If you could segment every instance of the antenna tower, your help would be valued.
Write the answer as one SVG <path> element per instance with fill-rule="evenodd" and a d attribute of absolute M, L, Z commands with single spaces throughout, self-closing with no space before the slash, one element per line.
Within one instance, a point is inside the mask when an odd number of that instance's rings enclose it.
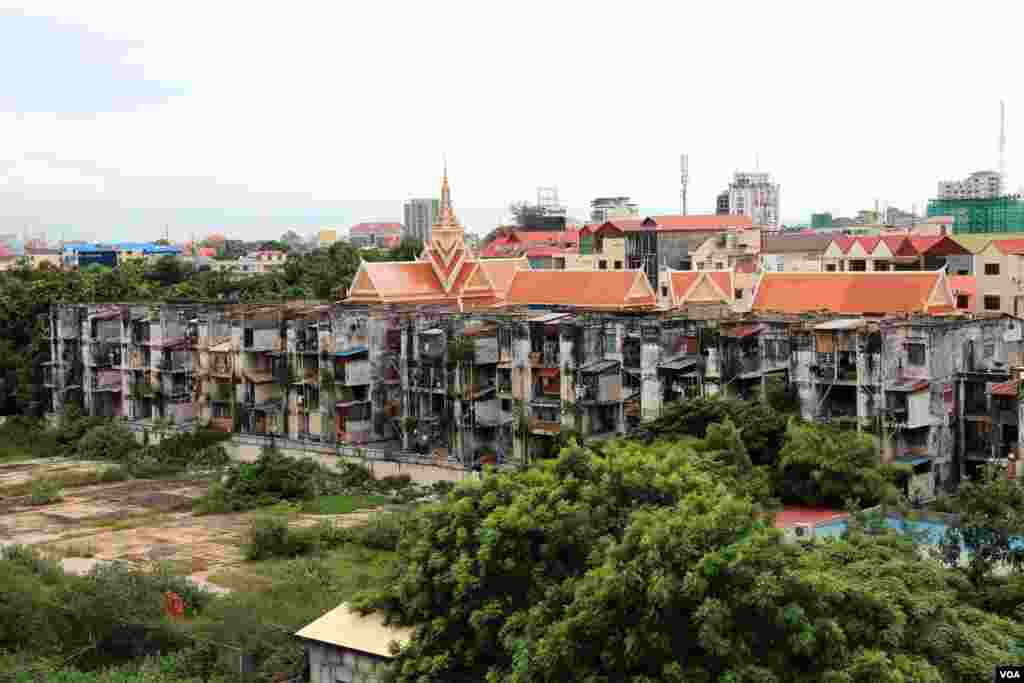
<path fill-rule="evenodd" d="M 1000 117 L 999 146 L 999 168 L 1001 191 L 1006 193 L 1007 189 L 1006 166 L 1006 143 L 1005 120 L 1005 101 L 1000 100 Z"/>
<path fill-rule="evenodd" d="M 680 194 L 681 214 L 685 216 L 688 210 L 687 201 L 687 193 L 689 177 L 688 166 L 688 154 L 682 154 L 680 158 L 681 184 Z"/>

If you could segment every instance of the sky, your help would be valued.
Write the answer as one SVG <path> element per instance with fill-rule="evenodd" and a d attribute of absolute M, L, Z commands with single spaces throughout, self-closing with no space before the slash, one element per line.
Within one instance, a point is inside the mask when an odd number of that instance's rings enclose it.
<path fill-rule="evenodd" d="M 1006 2 L 804 2 L 532 2 L 293 2 L 289 3 L 52 1 L 0 4 L 0 232 L 47 231 L 50 238 L 155 239 L 167 231 L 173 241 L 220 230 L 243 239 L 270 239 L 293 227 L 303 232 L 367 220 L 400 220 L 403 199 L 437 194 L 445 157 L 457 213 L 470 230 L 483 234 L 504 218 L 510 201 L 535 199 L 537 185 L 556 185 L 571 214 L 582 218 L 594 196 L 629 195 L 647 214 L 679 210 L 679 154 L 690 154 L 690 213 L 709 212 L 734 171 L 758 165 L 781 184 L 781 215 L 788 222 L 806 221 L 813 210 L 848 216 L 879 201 L 908 209 L 934 195 L 936 181 L 996 167 L 999 100 L 1007 104 L 1007 168 L 1011 189 L 1024 185 L 1024 102 L 1017 39 L 1024 11 Z"/>

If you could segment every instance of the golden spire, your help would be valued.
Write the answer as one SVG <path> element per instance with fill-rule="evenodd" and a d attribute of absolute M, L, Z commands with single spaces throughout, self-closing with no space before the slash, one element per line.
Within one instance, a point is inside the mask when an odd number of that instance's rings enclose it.
<path fill-rule="evenodd" d="M 455 216 L 451 206 L 449 185 L 447 175 L 447 165 L 445 158 L 444 165 L 444 172 L 438 218 L 438 224 L 443 225 L 454 225 L 456 222 Z"/>

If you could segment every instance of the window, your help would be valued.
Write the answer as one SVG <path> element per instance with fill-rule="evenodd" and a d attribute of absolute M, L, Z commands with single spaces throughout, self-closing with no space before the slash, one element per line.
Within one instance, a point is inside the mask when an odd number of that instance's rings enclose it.
<path fill-rule="evenodd" d="M 662 287 L 661 285 L 661 294 L 664 298 L 668 296 L 668 287 L 663 285 Z"/>
<path fill-rule="evenodd" d="M 603 270 L 607 269 L 607 261 L 605 260 L 600 260 L 599 263 L 599 269 Z"/>
<path fill-rule="evenodd" d="M 617 270 L 621 270 L 623 266 L 622 261 L 615 261 L 614 264 L 614 269 Z"/>
<path fill-rule="evenodd" d="M 741 289 L 735 289 L 734 292 L 734 299 L 739 300 L 743 298 L 743 293 Z"/>
<path fill-rule="evenodd" d="M 965 269 L 961 269 L 957 271 L 958 276 L 959 275 L 963 275 L 964 276 L 969 275 L 969 271 Z"/>
<path fill-rule="evenodd" d="M 857 260 L 850 260 L 848 270 L 852 272 L 866 272 L 866 260 Z"/>
<path fill-rule="evenodd" d="M 890 266 L 889 262 L 885 261 L 875 261 L 874 266 L 874 270 L 879 272 L 886 271 L 890 271 Z"/>
<path fill-rule="evenodd" d="M 836 265 L 834 264 L 827 264 L 826 267 L 826 271 L 829 272 L 835 272 L 836 270 Z"/>
<path fill-rule="evenodd" d="M 717 270 L 723 270 L 723 264 L 720 262 L 716 262 L 714 265 L 714 269 Z"/>
<path fill-rule="evenodd" d="M 921 366 L 925 364 L 925 345 L 922 343 L 911 343 L 907 345 L 908 364 L 916 366 Z"/>
<path fill-rule="evenodd" d="M 967 309 L 969 306 L 969 296 L 962 294 L 958 294 L 956 298 L 956 308 L 961 309 Z"/>
<path fill-rule="evenodd" d="M 991 359 L 995 354 L 995 345 L 990 343 L 983 346 L 983 359 Z"/>
<path fill-rule="evenodd" d="M 1000 273 L 1000 267 L 999 263 L 986 263 L 984 266 L 984 272 L 986 276 L 998 276 Z"/>
<path fill-rule="evenodd" d="M 1001 301 L 999 296 L 995 295 L 986 295 L 984 298 L 984 310 L 995 311 L 1001 310 Z"/>

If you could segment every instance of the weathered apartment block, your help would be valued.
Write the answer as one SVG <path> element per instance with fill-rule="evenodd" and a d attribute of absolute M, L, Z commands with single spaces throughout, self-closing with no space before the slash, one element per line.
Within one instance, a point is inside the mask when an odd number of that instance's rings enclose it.
<path fill-rule="evenodd" d="M 55 307 L 50 317 L 52 362 L 45 367 L 46 384 L 53 389 L 50 409 L 58 414 L 74 401 L 88 414 L 146 420 L 194 421 L 230 431 L 330 443 L 368 444 L 401 440 L 403 448 L 446 453 L 461 462 L 522 461 L 550 454 L 553 437 L 570 430 L 591 439 L 625 435 L 642 421 L 657 418 L 675 403 L 697 396 L 726 395 L 758 400 L 770 386 L 794 385 L 806 420 L 845 422 L 877 438 L 882 457 L 907 462 L 928 476 L 915 481 L 923 496 L 954 487 L 981 462 L 1016 455 L 1019 438 L 1014 367 L 1024 365 L 1020 320 L 1009 317 L 860 316 L 757 314 L 695 319 L 676 312 L 614 313 L 551 311 L 454 312 L 440 308 L 386 312 L 346 304 L 297 307 L 71 305 Z"/>
<path fill-rule="evenodd" d="M 367 315 L 365 309 L 353 311 L 343 306 L 230 306 L 184 305 L 143 306 L 125 305 L 63 305 L 54 307 L 49 318 L 51 360 L 44 369 L 44 382 L 51 390 L 50 411 L 61 414 L 69 403 L 78 403 L 86 414 L 140 421 L 166 420 L 178 424 L 198 422 L 229 431 L 305 439 L 318 442 L 366 443 L 396 437 L 401 391 L 399 369 L 400 333 L 396 318 Z"/>

